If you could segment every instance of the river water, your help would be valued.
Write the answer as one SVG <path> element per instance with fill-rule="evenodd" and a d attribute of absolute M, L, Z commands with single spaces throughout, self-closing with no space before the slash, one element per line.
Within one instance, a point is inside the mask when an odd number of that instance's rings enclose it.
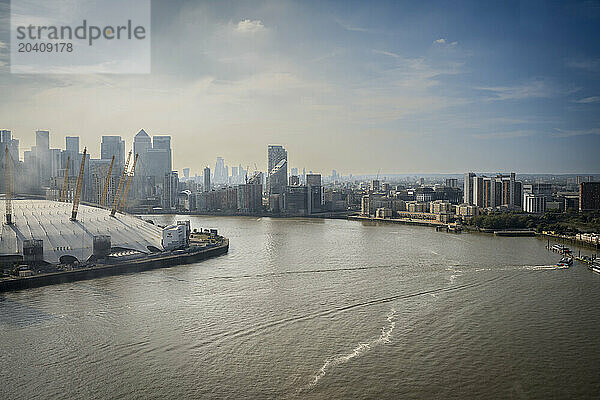
<path fill-rule="evenodd" d="M 476 234 L 449 234 L 422 227 L 373 224 L 341 220 L 248 218 L 244 217 L 191 217 L 193 228 L 216 228 L 231 241 L 228 255 L 195 264 L 8 293 L 0 296 L 1 399 L 211 398 L 253 399 L 270 398 L 346 399 L 583 398 L 600 398 L 600 277 L 578 263 L 566 270 L 553 267 L 559 257 L 545 249 L 545 242 L 535 238 L 502 238 Z M 164 224 L 177 220 L 178 216 L 152 216 L 155 223 Z"/>

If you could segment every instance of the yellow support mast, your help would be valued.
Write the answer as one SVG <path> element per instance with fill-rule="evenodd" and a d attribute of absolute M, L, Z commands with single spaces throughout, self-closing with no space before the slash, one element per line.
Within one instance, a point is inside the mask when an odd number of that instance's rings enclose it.
<path fill-rule="evenodd" d="M 110 184 L 110 182 L 114 161 L 115 157 L 113 154 L 111 161 L 108 171 L 105 184 L 103 189 L 100 206 L 105 206 L 105 205 L 107 201 L 108 188 Z"/>
<path fill-rule="evenodd" d="M 122 198 L 119 204 L 119 211 L 123 211 L 124 210 L 128 195 L 129 189 L 131 185 L 131 183 L 134 178 L 134 174 L 136 165 L 138 158 L 139 155 L 136 153 L 132 167 L 131 171 L 129 172 L 126 184 Z"/>
<path fill-rule="evenodd" d="M 76 186 L 76 190 L 73 199 L 73 204 L 71 220 L 76 222 L 77 217 L 78 209 L 80 201 L 82 187 L 86 156 L 87 148 L 84 148 L 84 150 L 77 181 Z"/>
<path fill-rule="evenodd" d="M 13 225 L 12 216 L 12 205 L 13 183 L 12 158 L 10 154 L 7 145 L 5 148 L 5 199 L 6 212 L 5 214 L 6 220 L 6 225 Z"/>
<path fill-rule="evenodd" d="M 68 156 L 66 166 L 63 184 L 60 196 L 60 200 L 61 202 L 65 202 L 66 200 L 68 188 L 69 167 L 70 161 L 70 156 Z"/>
<path fill-rule="evenodd" d="M 130 151 L 128 154 L 127 160 L 123 169 L 119 182 L 117 190 L 114 197 L 113 206 L 111 210 L 110 216 L 113 217 L 115 216 L 120 199 L 121 190 L 123 186 L 124 181 L 128 168 L 132 152 Z"/>

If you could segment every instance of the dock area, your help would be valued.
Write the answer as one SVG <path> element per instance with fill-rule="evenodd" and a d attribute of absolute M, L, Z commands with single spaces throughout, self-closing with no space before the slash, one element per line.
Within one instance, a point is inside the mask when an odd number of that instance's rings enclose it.
<path fill-rule="evenodd" d="M 188 249 L 156 254 L 150 254 L 146 256 L 117 263 L 98 263 L 71 269 L 66 271 L 52 272 L 20 277 L 10 277 L 0 279 L 0 292 L 11 291 L 90 279 L 100 277 L 130 273 L 191 263 L 226 254 L 229 248 L 229 239 L 222 238 L 216 243 L 205 246 L 192 246 Z"/>

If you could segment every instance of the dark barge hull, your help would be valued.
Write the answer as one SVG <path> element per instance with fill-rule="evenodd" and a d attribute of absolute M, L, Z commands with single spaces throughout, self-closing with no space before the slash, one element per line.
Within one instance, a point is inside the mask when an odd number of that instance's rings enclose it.
<path fill-rule="evenodd" d="M 108 264 L 75 270 L 43 274 L 26 277 L 11 279 L 0 280 L 0 292 L 12 291 L 63 283 L 85 280 L 101 277 L 137 272 L 197 262 L 206 259 L 222 255 L 228 253 L 229 243 L 226 238 L 224 243 L 215 247 L 188 253 L 176 254 L 170 254 L 163 257 L 147 258 L 129 261 L 118 264 Z"/>

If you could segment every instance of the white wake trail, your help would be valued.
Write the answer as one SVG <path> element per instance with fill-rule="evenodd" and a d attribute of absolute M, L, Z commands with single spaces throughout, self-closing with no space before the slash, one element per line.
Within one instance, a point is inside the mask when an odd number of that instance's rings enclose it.
<path fill-rule="evenodd" d="M 393 308 L 386 318 L 389 324 L 387 327 L 381 328 L 381 333 L 379 337 L 366 343 L 360 343 L 349 353 L 335 356 L 326 360 L 308 386 L 308 388 L 314 387 L 322 377 L 326 375 L 327 371 L 332 368 L 338 366 L 347 362 L 354 358 L 359 357 L 371 349 L 381 344 L 388 343 L 391 341 L 391 336 L 396 324 L 395 317 L 396 312 Z"/>

